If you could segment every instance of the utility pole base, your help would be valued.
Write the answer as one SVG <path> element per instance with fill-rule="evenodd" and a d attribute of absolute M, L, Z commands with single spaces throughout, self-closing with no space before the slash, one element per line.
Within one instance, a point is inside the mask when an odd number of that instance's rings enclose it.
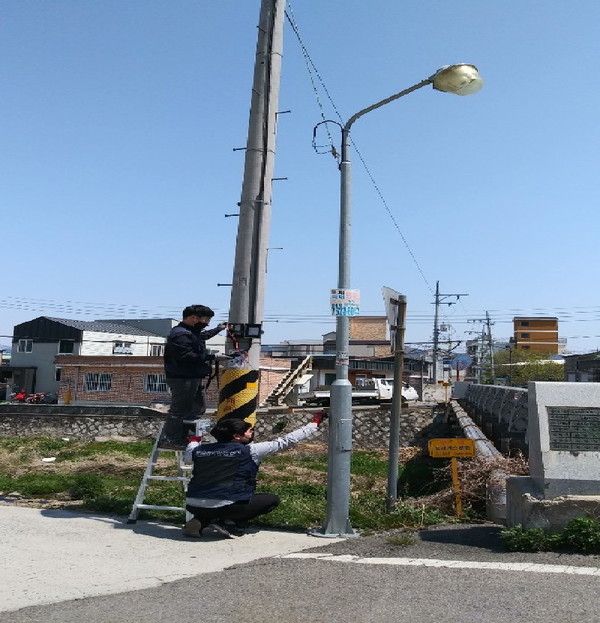
<path fill-rule="evenodd" d="M 354 531 L 348 519 L 343 531 L 339 531 L 332 528 L 331 523 L 321 528 L 315 530 L 309 531 L 309 535 L 322 538 L 356 538 L 360 536 L 359 532 Z"/>

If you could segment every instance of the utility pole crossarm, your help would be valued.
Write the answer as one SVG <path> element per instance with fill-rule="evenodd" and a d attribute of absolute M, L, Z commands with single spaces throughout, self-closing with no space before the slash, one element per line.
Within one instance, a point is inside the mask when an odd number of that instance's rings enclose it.
<path fill-rule="evenodd" d="M 440 332 L 439 325 L 439 307 L 441 304 L 450 305 L 456 304 L 460 297 L 468 296 L 468 293 L 440 293 L 439 288 L 439 281 L 436 281 L 436 287 L 435 298 L 434 302 L 435 308 L 434 320 L 433 339 L 433 383 L 436 384 L 438 380 L 437 367 L 439 356 L 439 336 Z M 447 301 L 445 300 L 451 297 L 456 297 L 455 301 Z"/>
<path fill-rule="evenodd" d="M 490 368 L 490 379 L 492 384 L 496 384 L 494 357 L 494 343 L 492 335 L 492 327 L 494 323 L 492 322 L 488 311 L 486 311 L 486 318 L 468 319 L 467 322 L 480 323 L 482 324 L 481 336 L 481 344 L 479 348 L 478 374 L 480 383 L 482 382 L 483 364 L 485 351 L 487 350 L 487 357 Z"/>

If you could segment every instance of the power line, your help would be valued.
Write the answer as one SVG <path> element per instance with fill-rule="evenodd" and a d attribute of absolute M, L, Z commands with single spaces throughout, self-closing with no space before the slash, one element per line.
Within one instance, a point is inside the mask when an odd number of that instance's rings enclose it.
<path fill-rule="evenodd" d="M 331 147 L 330 152 L 337 158 L 337 153 L 334 147 L 329 130 L 320 98 L 310 68 L 314 69 L 314 74 L 317 78 L 342 126 L 344 121 L 335 103 L 309 54 L 307 49 L 301 38 L 298 26 L 295 20 L 290 5 L 290 14 L 286 14 L 300 45 L 309 69 L 309 73 L 316 95 L 318 105 L 321 111 L 321 115 L 329 137 Z M 352 137 L 349 138 L 373 186 L 394 226 L 401 238 L 412 260 L 430 292 L 434 292 L 408 242 L 400 228 L 398 223 L 364 159 L 358 147 Z"/>
<path fill-rule="evenodd" d="M 173 306 L 155 306 L 147 308 L 132 304 L 101 302 L 67 301 L 62 302 L 50 299 L 45 299 L 21 297 L 6 297 L 0 300 L 0 308 L 22 310 L 26 311 L 35 309 L 50 310 L 54 313 L 61 310 L 67 313 L 83 313 L 87 315 L 114 314 L 121 317 L 125 315 L 138 316 L 143 315 L 157 317 L 172 316 L 179 317 L 182 308 Z M 562 322 L 593 322 L 600 321 L 600 307 L 589 307 L 575 306 L 571 308 L 563 308 L 537 309 L 537 311 L 556 317 Z M 269 319 L 311 320 L 326 320 L 331 317 L 328 312 L 317 312 L 297 313 L 270 311 L 264 315 Z M 515 309 L 507 310 L 488 310 L 491 319 L 496 323 L 512 323 L 515 312 L 529 311 L 528 315 L 532 315 L 531 310 Z M 416 311 L 407 314 L 407 319 L 414 323 L 430 323 L 433 317 L 432 312 Z M 473 312 L 468 315 L 456 314 L 449 316 L 453 324 L 467 324 L 469 319 L 477 313 Z M 382 316 L 381 310 L 363 310 L 362 315 Z M 215 312 L 220 313 L 226 311 L 216 308 Z"/>

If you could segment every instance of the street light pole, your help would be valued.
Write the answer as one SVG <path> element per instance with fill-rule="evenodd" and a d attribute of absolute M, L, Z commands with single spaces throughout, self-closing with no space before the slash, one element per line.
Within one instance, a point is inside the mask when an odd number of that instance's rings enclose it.
<path fill-rule="evenodd" d="M 352 442 L 352 388 L 348 378 L 350 341 L 349 336 L 349 315 L 336 315 L 336 379 L 332 385 L 329 436 L 327 516 L 324 526 L 313 533 L 317 536 L 334 537 L 347 537 L 357 535 L 352 528 L 349 515 L 350 505 L 350 465 Z M 461 64 L 442 67 L 433 75 L 415 85 L 362 110 L 351 117 L 342 128 L 342 146 L 340 170 L 340 217 L 338 290 L 346 290 L 350 288 L 351 186 L 350 131 L 355 121 L 366 114 L 430 84 L 437 90 L 463 95 L 477 92 L 483 84 L 476 67 L 472 65 Z"/>

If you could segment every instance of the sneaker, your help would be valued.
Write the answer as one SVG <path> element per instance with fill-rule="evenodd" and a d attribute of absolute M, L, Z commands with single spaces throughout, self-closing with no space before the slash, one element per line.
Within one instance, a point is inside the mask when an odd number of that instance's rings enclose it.
<path fill-rule="evenodd" d="M 225 519 L 219 522 L 221 526 L 225 527 L 226 530 L 232 534 L 238 537 L 243 536 L 246 532 L 245 527 L 241 524 L 232 520 Z"/>
<path fill-rule="evenodd" d="M 158 447 L 160 449 L 166 450 L 185 451 L 187 446 L 187 444 L 183 441 L 173 441 L 168 439 L 164 439 L 159 442 Z"/>
<path fill-rule="evenodd" d="M 197 518 L 193 518 L 187 522 L 183 528 L 183 532 L 184 536 L 194 538 L 200 538 L 202 535 L 203 525 Z"/>
<path fill-rule="evenodd" d="M 207 527 L 228 538 L 233 539 L 243 536 L 244 532 L 242 530 L 238 529 L 234 522 L 230 522 L 226 523 L 222 521 L 211 524 Z"/>

